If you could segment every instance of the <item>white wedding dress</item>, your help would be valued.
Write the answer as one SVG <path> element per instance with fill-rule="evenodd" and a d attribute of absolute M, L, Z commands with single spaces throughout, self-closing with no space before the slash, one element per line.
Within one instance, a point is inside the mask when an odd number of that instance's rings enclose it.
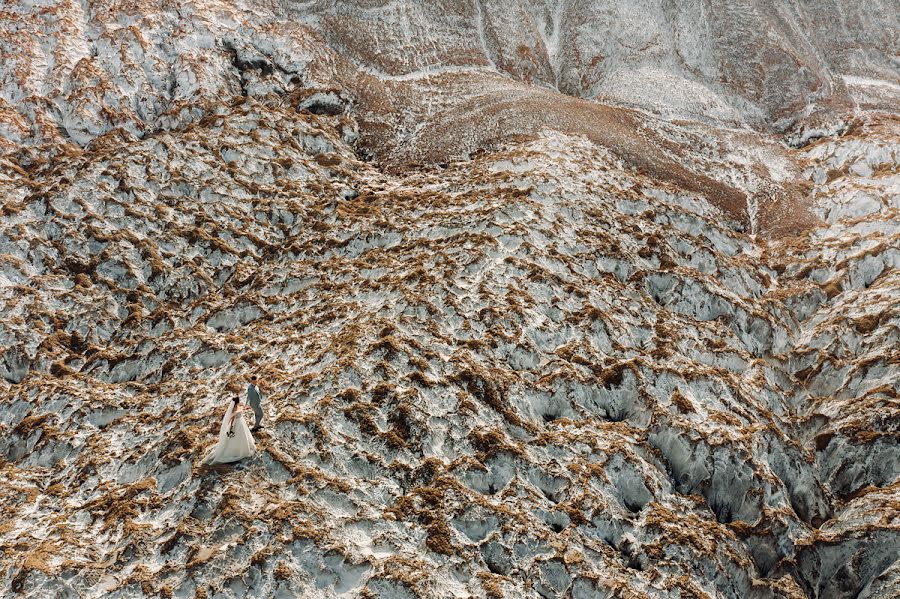
<path fill-rule="evenodd" d="M 255 442 L 242 413 L 238 413 L 234 419 L 233 426 L 231 426 L 231 419 L 234 408 L 234 402 L 230 402 L 222 421 L 217 445 L 211 449 L 203 460 L 201 464 L 213 464 L 234 462 L 250 456 L 256 451 Z M 229 430 L 233 431 L 233 436 L 228 436 Z"/>

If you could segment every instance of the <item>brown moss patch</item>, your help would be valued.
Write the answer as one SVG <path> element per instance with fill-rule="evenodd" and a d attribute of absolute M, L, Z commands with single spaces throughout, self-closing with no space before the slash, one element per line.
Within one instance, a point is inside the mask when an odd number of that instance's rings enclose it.
<path fill-rule="evenodd" d="M 494 376 L 474 365 L 468 368 L 464 368 L 449 378 L 451 383 L 460 385 L 478 400 L 488 405 L 505 418 L 509 423 L 526 429 L 531 432 L 536 432 L 537 428 L 534 424 L 523 420 L 509 404 L 505 397 L 506 390 L 500 382 L 500 377 Z"/>
<path fill-rule="evenodd" d="M 673 393 L 671 397 L 672 404 L 683 414 L 693 413 L 695 410 L 690 402 L 677 388 Z"/>
<path fill-rule="evenodd" d="M 293 577 L 293 573 L 291 569 L 286 562 L 280 562 L 274 567 L 273 574 L 276 580 L 287 580 Z"/>
<path fill-rule="evenodd" d="M 504 580 L 502 576 L 488 572 L 478 572 L 477 576 L 486 595 L 490 599 L 504 599 L 505 596 L 502 589 L 502 581 Z"/>

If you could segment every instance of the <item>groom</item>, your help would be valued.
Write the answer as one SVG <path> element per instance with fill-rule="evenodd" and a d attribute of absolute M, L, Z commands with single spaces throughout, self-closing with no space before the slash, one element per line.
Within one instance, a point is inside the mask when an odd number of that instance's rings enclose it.
<path fill-rule="evenodd" d="M 261 397 L 261 392 L 258 386 L 256 376 L 251 376 L 247 391 L 247 400 L 255 415 L 255 423 L 251 431 L 256 432 L 261 428 L 261 424 L 263 417 L 263 412 L 260 405 Z"/>

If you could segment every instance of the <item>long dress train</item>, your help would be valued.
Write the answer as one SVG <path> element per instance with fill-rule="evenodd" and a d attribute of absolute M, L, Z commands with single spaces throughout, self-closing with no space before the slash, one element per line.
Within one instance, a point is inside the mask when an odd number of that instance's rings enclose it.
<path fill-rule="evenodd" d="M 218 442 L 207 454 L 201 464 L 212 464 L 234 462 L 253 455 L 256 449 L 255 442 L 242 413 L 237 413 L 232 426 L 230 422 L 235 403 L 231 402 L 224 416 L 221 424 Z M 233 431 L 233 436 L 228 436 L 229 430 Z"/>

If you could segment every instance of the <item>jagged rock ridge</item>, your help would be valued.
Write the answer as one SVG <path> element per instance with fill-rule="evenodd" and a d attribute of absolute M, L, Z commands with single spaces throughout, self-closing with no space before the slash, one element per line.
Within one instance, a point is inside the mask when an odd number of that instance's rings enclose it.
<path fill-rule="evenodd" d="M 138 6 L 90 2 L 39 9 L 21 3 L 3 17 L 36 45 L 6 46 L 4 98 L 13 108 L 0 170 L 0 286 L 4 317 L 0 327 L 3 589 L 26 596 L 703 597 L 896 597 L 898 590 L 898 227 L 897 122 L 888 105 L 871 102 L 852 115 L 835 102 L 826 122 L 842 131 L 796 150 L 729 122 L 677 122 L 677 102 L 651 116 L 570 87 L 573 57 L 597 12 L 571 2 L 501 12 L 491 3 L 254 4 L 252 14 L 215 2 Z M 236 468 L 202 469 L 198 460 L 213 441 L 218 408 L 251 371 L 266 379 L 270 420 L 257 457 Z M 862 49 L 854 76 L 878 79 L 881 50 Z M 772 124 L 790 105 L 754 92 Z M 533 40 L 533 61 L 513 59 L 517 36 Z M 383 28 L 395 33 L 369 40 L 362 18 Z M 49 46 L 58 50 L 44 71 L 33 68 Z M 816 64 L 844 64 L 823 49 Z M 523 25 L 506 39 L 502 18 Z M 445 32 L 418 35 L 421 23 Z M 844 27 L 862 37 L 870 24 Z M 716 24 L 736 36 L 734 21 Z"/>

